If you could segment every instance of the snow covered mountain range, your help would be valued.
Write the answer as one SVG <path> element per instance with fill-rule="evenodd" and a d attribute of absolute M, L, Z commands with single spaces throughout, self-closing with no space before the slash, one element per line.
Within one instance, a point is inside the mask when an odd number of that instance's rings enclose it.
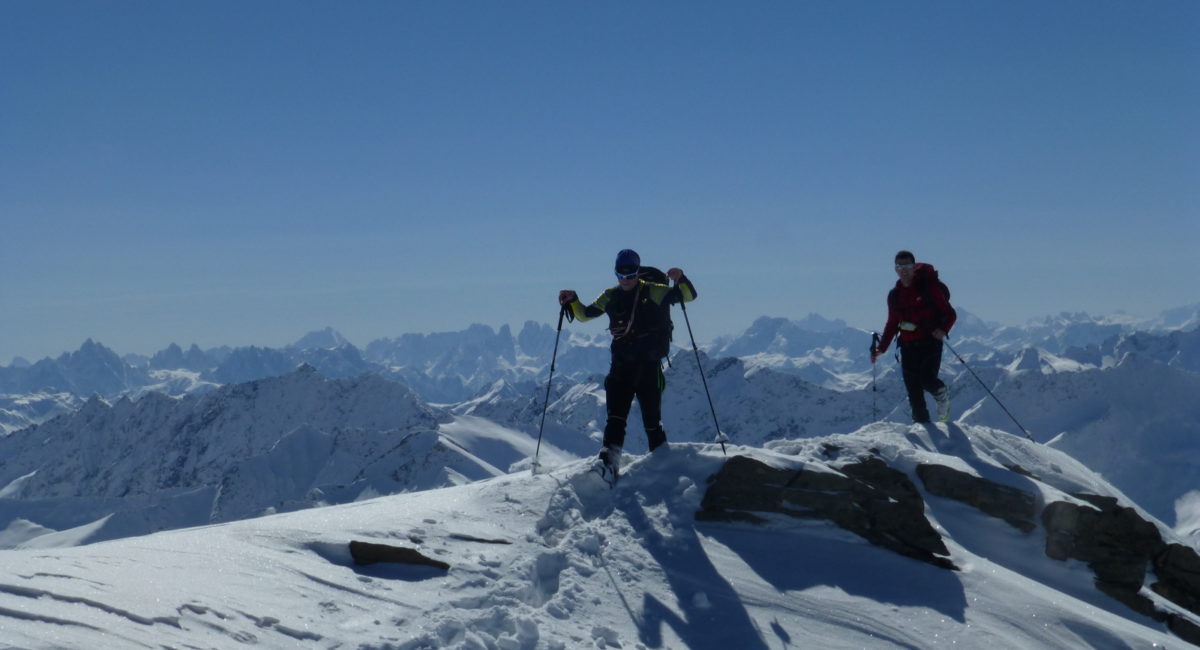
<path fill-rule="evenodd" d="M 557 333 L 551 325 L 527 322 L 516 335 L 506 324 L 497 329 L 477 324 L 458 332 L 411 334 L 373 341 L 360 350 L 331 328 L 315 332 L 284 348 L 224 347 L 202 350 L 194 344 L 185 350 L 175 343 L 149 357 L 119 354 L 88 339 L 79 350 L 31 364 L 21 359 L 0 368 L 0 394 L 69 393 L 86 399 L 94 393 L 109 398 L 157 391 L 176 396 L 283 374 L 306 362 L 328 377 L 341 378 L 372 372 L 405 382 L 430 402 L 453 403 L 473 398 L 500 378 L 512 383 L 545 380 Z M 1063 314 L 1015 328 L 987 324 L 960 307 L 954 339 L 960 352 L 979 362 L 995 366 L 1008 364 L 1029 347 L 1098 367 L 1106 357 L 1117 359 L 1127 351 L 1140 351 L 1166 363 L 1200 371 L 1200 350 L 1194 334 L 1200 324 L 1200 304 L 1166 312 L 1156 319 L 1140 321 L 1124 317 L 1093 317 L 1086 314 Z M 870 333 L 813 314 L 799 322 L 762 316 L 740 335 L 719 337 L 703 349 L 714 358 L 739 357 L 753 367 L 764 366 L 794 374 L 819 385 L 842 390 L 861 388 L 870 367 L 865 351 L 870 346 Z M 561 335 L 556 369 L 561 376 L 579 379 L 606 371 L 608 337 L 600 327 L 569 323 Z"/>
<path fill-rule="evenodd" d="M 605 335 L 563 331 L 548 401 L 546 380 L 556 331 L 530 322 L 518 334 L 477 325 L 459 332 L 376 340 L 363 353 L 330 328 L 283 349 L 171 347 L 149 358 L 123 357 L 93 341 L 62 357 L 0 368 L 0 550 L 19 573 L 0 585 L 0 613 L 19 647 L 60 647 L 102 633 L 119 647 L 170 643 L 219 646 L 232 637 L 277 646 L 324 641 L 324 647 L 530 648 L 613 647 L 635 640 L 644 647 L 728 647 L 714 616 L 734 610 L 736 634 L 756 647 L 926 647 L 931 633 L 958 640 L 971 629 L 1011 647 L 1170 645 L 1190 635 L 1200 607 L 1164 578 L 1175 566 L 1162 549 L 1200 546 L 1200 335 L 1193 308 L 1151 324 L 1067 315 L 1020 329 L 994 328 L 964 313 L 952 344 L 970 368 L 948 351 L 942 373 L 951 385 L 956 424 L 933 428 L 911 427 L 896 363 L 889 356 L 873 369 L 865 356 L 870 334 L 815 316 L 797 322 L 763 317 L 738 337 L 719 339 L 700 352 L 677 348 L 665 373 L 664 422 L 675 450 L 669 460 L 647 457 L 639 425 L 630 425 L 628 479 L 612 497 L 587 481 L 584 460 L 597 449 L 604 418 Z M 835 460 L 878 458 L 917 483 L 956 577 L 911 567 L 911 553 L 897 559 L 828 523 L 773 522 L 764 529 L 694 521 L 726 457 L 711 443 L 718 429 L 731 438 L 731 452 L 786 471 L 850 472 Z M 1057 516 L 1030 521 L 1018 534 L 973 520 L 916 472 L 922 463 L 951 468 L 1024 489 L 1039 509 L 1059 501 L 1124 517 L 1133 512 L 1156 531 L 1153 578 L 1133 580 L 1082 550 L 1062 550 Z M 339 538 L 349 531 L 375 542 L 409 541 L 429 553 L 456 558 L 448 574 L 356 568 Z M 241 582 L 206 581 L 168 549 L 177 544 L 216 547 L 241 574 L 282 584 L 298 599 L 282 610 L 262 610 L 269 598 Z M 147 548 L 161 580 L 204 585 L 192 600 L 169 589 L 138 591 L 127 578 L 102 569 L 131 562 Z M 873 569 L 818 570 L 818 564 L 781 559 L 781 542 L 835 567 L 851 543 Z M 882 571 L 935 585 L 927 602 L 871 582 Z M 615 589 L 648 594 L 643 602 L 617 607 L 596 594 Z M 375 598 L 410 613 L 381 618 L 366 613 Z M 436 586 L 410 601 L 391 591 L 400 584 Z M 498 538 L 514 548 L 473 554 L 466 548 Z M 1035 615 L 1052 622 L 1042 628 L 1017 619 Z M 94 612 L 117 613 L 117 623 L 94 620 Z M 535 454 L 544 471 L 531 477 L 527 471 Z M 304 603 L 313 597 L 329 605 L 312 612 Z M 76 570 L 40 568 L 66 559 Z"/>
<path fill-rule="evenodd" d="M 34 443 L 17 443 L 49 432 L 57 439 L 108 437 L 113 449 L 145 448 L 150 456 L 166 456 L 165 445 L 197 445 L 179 431 L 207 441 L 238 435 L 248 438 L 234 452 L 218 447 L 223 464 L 180 480 L 161 477 L 162 464 L 153 466 L 160 494 L 139 509 L 156 508 L 163 495 L 203 489 L 231 504 L 238 463 L 264 458 L 279 441 L 310 436 L 344 443 L 357 435 L 353 466 L 366 465 L 388 440 L 420 429 L 444 437 L 451 421 L 467 421 L 527 436 L 539 431 L 555 331 L 551 326 L 527 323 L 517 335 L 477 324 L 461 332 L 406 336 L 372 342 L 363 354 L 330 327 L 283 349 L 170 347 L 149 358 L 121 357 L 91 340 L 76 352 L 32 364 L 0 368 L 0 426 L 11 433 L 41 422 L 45 431 L 1 441 L 0 489 L 28 500 L 60 499 L 66 495 L 42 488 L 59 483 L 54 473 L 22 478 L 47 462 Z M 1200 348 L 1199 307 L 1171 311 L 1152 323 L 1064 314 L 1020 328 L 992 328 L 963 310 L 953 344 L 975 375 L 948 352 L 943 366 L 958 420 L 1018 431 L 1025 426 L 1037 440 L 1071 451 L 1165 522 L 1181 521 L 1175 504 L 1200 485 L 1200 463 L 1192 451 L 1198 446 Z M 866 333 L 814 315 L 799 321 L 762 317 L 739 336 L 717 340 L 699 355 L 715 407 L 710 409 L 694 351 L 678 348 L 666 373 L 664 421 L 672 441 L 710 441 L 719 429 L 739 443 L 759 445 L 771 440 L 849 432 L 876 420 L 908 421 L 907 406 L 894 359 L 886 357 L 873 372 L 862 346 L 871 340 Z M 566 331 L 562 335 L 543 436 L 549 446 L 580 457 L 594 452 L 604 421 L 602 377 L 608 358 L 606 335 Z M 324 494 L 349 478 L 335 471 L 314 469 L 315 474 L 285 489 L 260 490 L 261 498 L 229 511 L 214 505 L 202 513 L 214 522 L 279 507 L 338 502 L 351 497 Z M 144 480 L 114 475 L 123 467 L 146 467 L 129 459 L 109 467 L 73 467 L 75 497 L 98 499 L 147 494 Z M 265 408 L 302 415 L 250 434 L 239 433 L 238 425 L 217 427 L 194 414 L 198 408 L 255 414 Z M 350 425 L 341 415 L 369 403 L 375 412 L 391 414 L 369 426 Z M 230 396 L 274 390 L 272 406 Z M 71 520 L 54 520 L 53 530 L 81 524 L 103 501 Z M 626 446 L 633 452 L 644 450 L 644 439 L 634 423 Z M 395 419 L 407 411 L 433 414 L 420 426 Z M 519 459 L 519 454 L 483 464 L 502 472 Z M 1018 419 L 1020 426 L 986 394 L 981 379 Z M 301 376 L 311 383 L 344 385 L 345 390 L 302 388 Z M 95 474 L 104 472 L 118 488 L 96 489 Z M 369 489 L 384 493 L 409 487 L 387 481 Z M 103 459 L 82 448 L 75 453 L 96 463 Z M 426 480 L 420 487 L 454 482 L 444 477 Z M 188 523 L 201 519 L 200 511 L 189 510 Z M 253 423 L 257 415 L 229 415 Z M 45 388 L 22 393 L 32 382 Z M 490 473 L 466 472 L 473 479 Z"/>

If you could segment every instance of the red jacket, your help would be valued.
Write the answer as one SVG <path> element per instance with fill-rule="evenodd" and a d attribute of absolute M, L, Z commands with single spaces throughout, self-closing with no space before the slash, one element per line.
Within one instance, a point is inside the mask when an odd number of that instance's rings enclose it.
<path fill-rule="evenodd" d="M 933 331 L 940 329 L 948 334 L 956 321 L 956 313 L 949 303 L 946 293 L 938 280 L 938 273 L 932 266 L 924 263 L 917 263 L 914 269 L 914 278 L 910 286 L 906 287 L 898 279 L 895 286 L 888 295 L 888 319 L 882 334 L 878 352 L 882 353 L 899 331 L 901 343 L 931 339 Z M 913 326 L 902 327 L 901 323 L 908 323 Z"/>

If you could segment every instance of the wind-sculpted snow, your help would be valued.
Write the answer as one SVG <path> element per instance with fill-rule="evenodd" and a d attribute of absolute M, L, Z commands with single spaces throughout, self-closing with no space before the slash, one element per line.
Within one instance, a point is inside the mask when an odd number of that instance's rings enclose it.
<path fill-rule="evenodd" d="M 632 459 L 615 491 L 594 477 L 580 461 L 461 486 L 77 548 L 0 551 L 0 562 L 15 569 L 0 580 L 0 626 L 7 644 L 32 650 L 66 647 L 260 647 L 561 650 L 577 648 L 643 648 L 738 649 L 984 647 L 1049 649 L 1186 647 L 1159 624 L 1096 590 L 1088 567 L 1045 557 L 1046 534 L 1039 528 L 1027 533 L 951 499 L 926 496 L 927 516 L 945 540 L 957 572 L 933 566 L 881 548 L 827 521 L 778 517 L 763 525 L 695 521 L 709 479 L 727 459 L 714 445 L 677 444 L 659 453 Z M 850 434 L 772 443 L 767 450 L 732 445 L 730 451 L 785 470 L 824 466 L 832 448 L 844 457 L 873 456 L 911 476 L 919 464 L 937 463 L 1015 484 L 1044 500 L 1069 499 L 1069 490 L 1125 498 L 1066 455 L 984 427 L 915 427 L 880 423 Z M 449 565 L 449 569 L 407 565 L 355 565 L 348 547 L 352 540 L 410 548 Z M 1018 465 L 1039 479 L 1013 474 L 1009 465 Z"/>

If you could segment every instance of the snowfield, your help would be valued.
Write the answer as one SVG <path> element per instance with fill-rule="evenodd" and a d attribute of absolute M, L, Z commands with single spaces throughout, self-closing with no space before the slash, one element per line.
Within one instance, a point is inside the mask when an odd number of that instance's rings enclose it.
<path fill-rule="evenodd" d="M 1187 644 L 1095 589 L 1087 566 L 1046 558 L 1044 530 L 1025 534 L 962 503 L 924 494 L 928 517 L 948 544 L 957 572 L 896 555 L 828 522 L 773 516 L 767 525 L 696 522 L 708 480 L 726 459 L 717 445 L 677 442 L 668 449 L 631 459 L 620 484 L 612 491 L 588 470 L 589 461 L 565 461 L 536 475 L 523 471 L 475 483 L 222 524 L 78 546 L 58 532 L 57 547 L 0 551 L 0 648 L 311 648 L 523 650 L 585 648 L 793 649 L 798 648 L 1181 648 Z M 936 462 L 983 476 L 1017 464 L 1044 480 L 1030 481 L 1047 501 L 1077 490 L 1128 499 L 1069 456 L 996 429 L 971 425 L 913 426 L 878 422 L 850 434 L 768 443 L 767 448 L 729 447 L 728 456 L 747 455 L 780 469 L 815 466 L 825 444 L 837 445 L 845 455 L 874 455 L 910 474 L 918 463 Z M 450 568 L 393 564 L 355 565 L 347 545 L 353 540 L 408 547 Z"/>

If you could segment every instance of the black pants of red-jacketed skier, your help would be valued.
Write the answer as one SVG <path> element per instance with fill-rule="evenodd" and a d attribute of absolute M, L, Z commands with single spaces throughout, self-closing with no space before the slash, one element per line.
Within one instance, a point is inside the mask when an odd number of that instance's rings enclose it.
<path fill-rule="evenodd" d="M 660 362 L 656 360 L 626 361 L 614 360 L 605 381 L 607 409 L 607 420 L 604 432 L 604 446 L 623 447 L 626 434 L 626 421 L 632 407 L 632 401 L 636 396 L 640 409 L 650 451 L 666 442 L 666 434 L 661 422 L 662 391 L 665 383 Z"/>
<path fill-rule="evenodd" d="M 942 342 L 931 338 L 901 343 L 901 364 L 902 374 L 910 405 L 913 422 L 918 423 L 930 422 L 930 415 L 927 407 L 924 392 L 936 393 L 945 388 L 945 384 L 938 377 L 944 347 Z"/>

